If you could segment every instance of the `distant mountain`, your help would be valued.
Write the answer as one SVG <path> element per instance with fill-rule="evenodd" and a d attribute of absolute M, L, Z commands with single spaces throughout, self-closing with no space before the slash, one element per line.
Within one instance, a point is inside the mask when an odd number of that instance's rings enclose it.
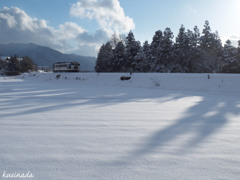
<path fill-rule="evenodd" d="M 94 71 L 95 61 L 96 63 L 96 59 L 95 57 L 91 57 L 83 56 L 72 54 L 64 54 L 56 50 L 52 49 L 48 47 L 38 45 L 31 43 L 27 44 L 21 43 L 11 43 L 9 44 L 0 44 L 0 56 L 12 56 L 16 55 L 20 57 L 24 56 L 28 56 L 32 58 L 35 64 L 39 66 L 50 66 L 50 67 L 56 62 L 62 62 L 66 61 L 67 62 L 76 61 L 80 63 L 80 69 L 84 71 Z"/>

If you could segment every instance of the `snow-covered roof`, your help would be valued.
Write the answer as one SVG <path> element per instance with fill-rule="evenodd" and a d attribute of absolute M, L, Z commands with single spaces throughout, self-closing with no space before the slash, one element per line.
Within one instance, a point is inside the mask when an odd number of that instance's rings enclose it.
<path fill-rule="evenodd" d="M 0 59 L 2 60 L 6 60 L 11 58 L 8 56 L 1 56 Z"/>

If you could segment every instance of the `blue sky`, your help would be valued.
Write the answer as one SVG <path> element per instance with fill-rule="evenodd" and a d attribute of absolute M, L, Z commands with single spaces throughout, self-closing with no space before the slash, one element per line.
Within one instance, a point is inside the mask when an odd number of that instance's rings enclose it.
<path fill-rule="evenodd" d="M 188 29 L 192 29 L 196 24 L 202 32 L 204 20 L 209 20 L 212 30 L 219 32 L 223 42 L 229 39 L 235 44 L 240 38 L 240 4 L 239 0 L 172 0 L 165 1 L 161 0 L 72 0 L 0 0 L 0 43 L 22 42 L 24 43 L 31 42 L 42 45 L 46 45 L 63 52 L 68 53 L 73 53 L 92 56 L 96 56 L 98 49 L 102 43 L 106 42 L 114 31 L 127 34 L 132 29 L 136 38 L 142 42 L 146 40 L 151 41 L 156 30 L 163 30 L 167 27 L 170 27 L 176 36 L 182 23 Z"/>

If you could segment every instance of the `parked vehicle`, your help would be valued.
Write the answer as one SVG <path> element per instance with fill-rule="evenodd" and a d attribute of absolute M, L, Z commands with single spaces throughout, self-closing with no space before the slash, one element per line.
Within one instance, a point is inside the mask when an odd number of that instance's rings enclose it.
<path fill-rule="evenodd" d="M 54 64 L 53 65 L 53 72 L 79 72 L 80 70 L 80 63 L 76 62 L 58 62 Z"/>

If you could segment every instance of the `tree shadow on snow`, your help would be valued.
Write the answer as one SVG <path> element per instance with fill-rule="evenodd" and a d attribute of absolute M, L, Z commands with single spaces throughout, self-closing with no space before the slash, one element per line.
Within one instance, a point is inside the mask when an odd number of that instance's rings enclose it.
<path fill-rule="evenodd" d="M 86 105 L 90 108 L 101 108 L 107 106 L 115 105 L 119 103 L 123 103 L 141 100 L 142 99 L 150 99 L 159 98 L 159 94 L 147 94 L 143 92 L 144 90 L 136 88 L 133 90 L 126 89 L 121 87 L 102 87 L 96 88 L 96 86 L 74 86 L 74 84 L 66 84 L 66 87 L 62 84 L 52 83 L 54 84 L 48 83 L 31 82 L 31 83 L 23 81 L 24 82 L 3 82 L 4 86 L 0 91 L 1 94 L 3 94 L 0 103 L 0 118 L 6 118 L 19 116 L 24 115 L 33 115 L 38 113 L 42 113 L 49 112 L 55 110 L 65 110 L 69 108 L 73 108 L 78 106 L 82 106 Z M 172 95 L 165 99 L 166 101 L 182 96 L 176 95 Z"/>
<path fill-rule="evenodd" d="M 236 99 L 237 96 L 233 96 L 233 97 L 226 95 L 221 96 L 221 94 L 217 95 L 211 94 L 213 95 L 202 94 L 203 99 L 195 105 L 189 108 L 187 112 L 186 111 L 186 116 L 176 120 L 174 123 L 164 128 L 161 128 L 150 135 L 148 137 L 142 138 L 141 143 L 132 145 L 135 147 L 131 150 L 114 162 L 114 164 L 122 164 L 124 165 L 133 163 L 138 160 L 145 156 L 157 154 L 161 153 L 172 154 L 176 154 L 180 156 L 187 153 L 191 153 L 195 149 L 199 147 L 204 143 L 207 142 L 209 137 L 219 131 L 227 124 L 229 115 L 240 115 L 239 110 L 240 103 L 239 99 Z M 159 119 L 161 120 L 161 116 Z"/>
<path fill-rule="evenodd" d="M 100 90 L 93 87 L 92 88 L 81 86 L 68 85 L 64 86 L 61 84 L 58 85 L 57 83 L 53 85 L 49 84 L 40 83 L 14 82 L 3 82 L 4 85 L 0 92 L 2 96 L 0 103 L 0 118 L 5 118 L 24 115 L 30 114 L 43 113 L 48 112 L 54 110 L 65 110 L 68 108 L 84 105 L 89 105 L 93 107 L 99 107 L 108 106 L 113 104 L 125 102 L 130 101 L 129 97 L 125 97 L 126 93 L 122 93 L 117 90 L 116 92 L 111 92 L 111 90 L 103 89 L 105 90 L 100 89 Z M 4 112 L 8 110 L 8 113 Z"/>
<path fill-rule="evenodd" d="M 70 108 L 83 105 L 87 105 L 91 107 L 101 107 L 113 105 L 117 103 L 122 103 L 140 100 L 143 99 L 150 99 L 150 101 L 161 96 L 167 97 L 165 101 L 177 100 L 189 96 L 201 96 L 202 100 L 191 107 L 185 112 L 186 116 L 178 119 L 172 124 L 164 128 L 160 127 L 160 129 L 147 137 L 143 138 L 142 143 L 133 146 L 137 147 L 121 157 L 115 163 L 125 163 L 127 164 L 153 153 L 164 153 L 164 151 L 182 154 L 192 150 L 202 144 L 210 136 L 221 129 L 228 121 L 227 115 L 230 114 L 235 115 L 239 115 L 239 99 L 235 99 L 237 96 L 219 95 L 211 95 L 194 93 L 194 95 L 187 92 L 184 94 L 173 95 L 169 92 L 159 90 L 160 94 L 156 93 L 157 91 L 142 94 L 147 89 L 127 89 L 114 87 L 108 88 L 99 88 L 79 86 L 75 87 L 71 87 L 60 85 L 56 87 L 56 84 L 43 87 L 44 83 L 29 84 L 26 82 L 3 83 L 5 86 L 0 91 L 2 98 L 0 102 L 0 119 L 29 114 L 42 113 L 54 110 L 58 110 Z M 166 149 L 171 147 L 174 143 L 178 143 L 177 149 Z M 17 109 L 9 112 L 9 107 L 10 108 Z M 159 117 L 159 121 L 161 121 L 162 117 Z M 128 120 L 131 121 L 131 116 Z M 3 112 L 7 110 L 7 113 Z"/>

